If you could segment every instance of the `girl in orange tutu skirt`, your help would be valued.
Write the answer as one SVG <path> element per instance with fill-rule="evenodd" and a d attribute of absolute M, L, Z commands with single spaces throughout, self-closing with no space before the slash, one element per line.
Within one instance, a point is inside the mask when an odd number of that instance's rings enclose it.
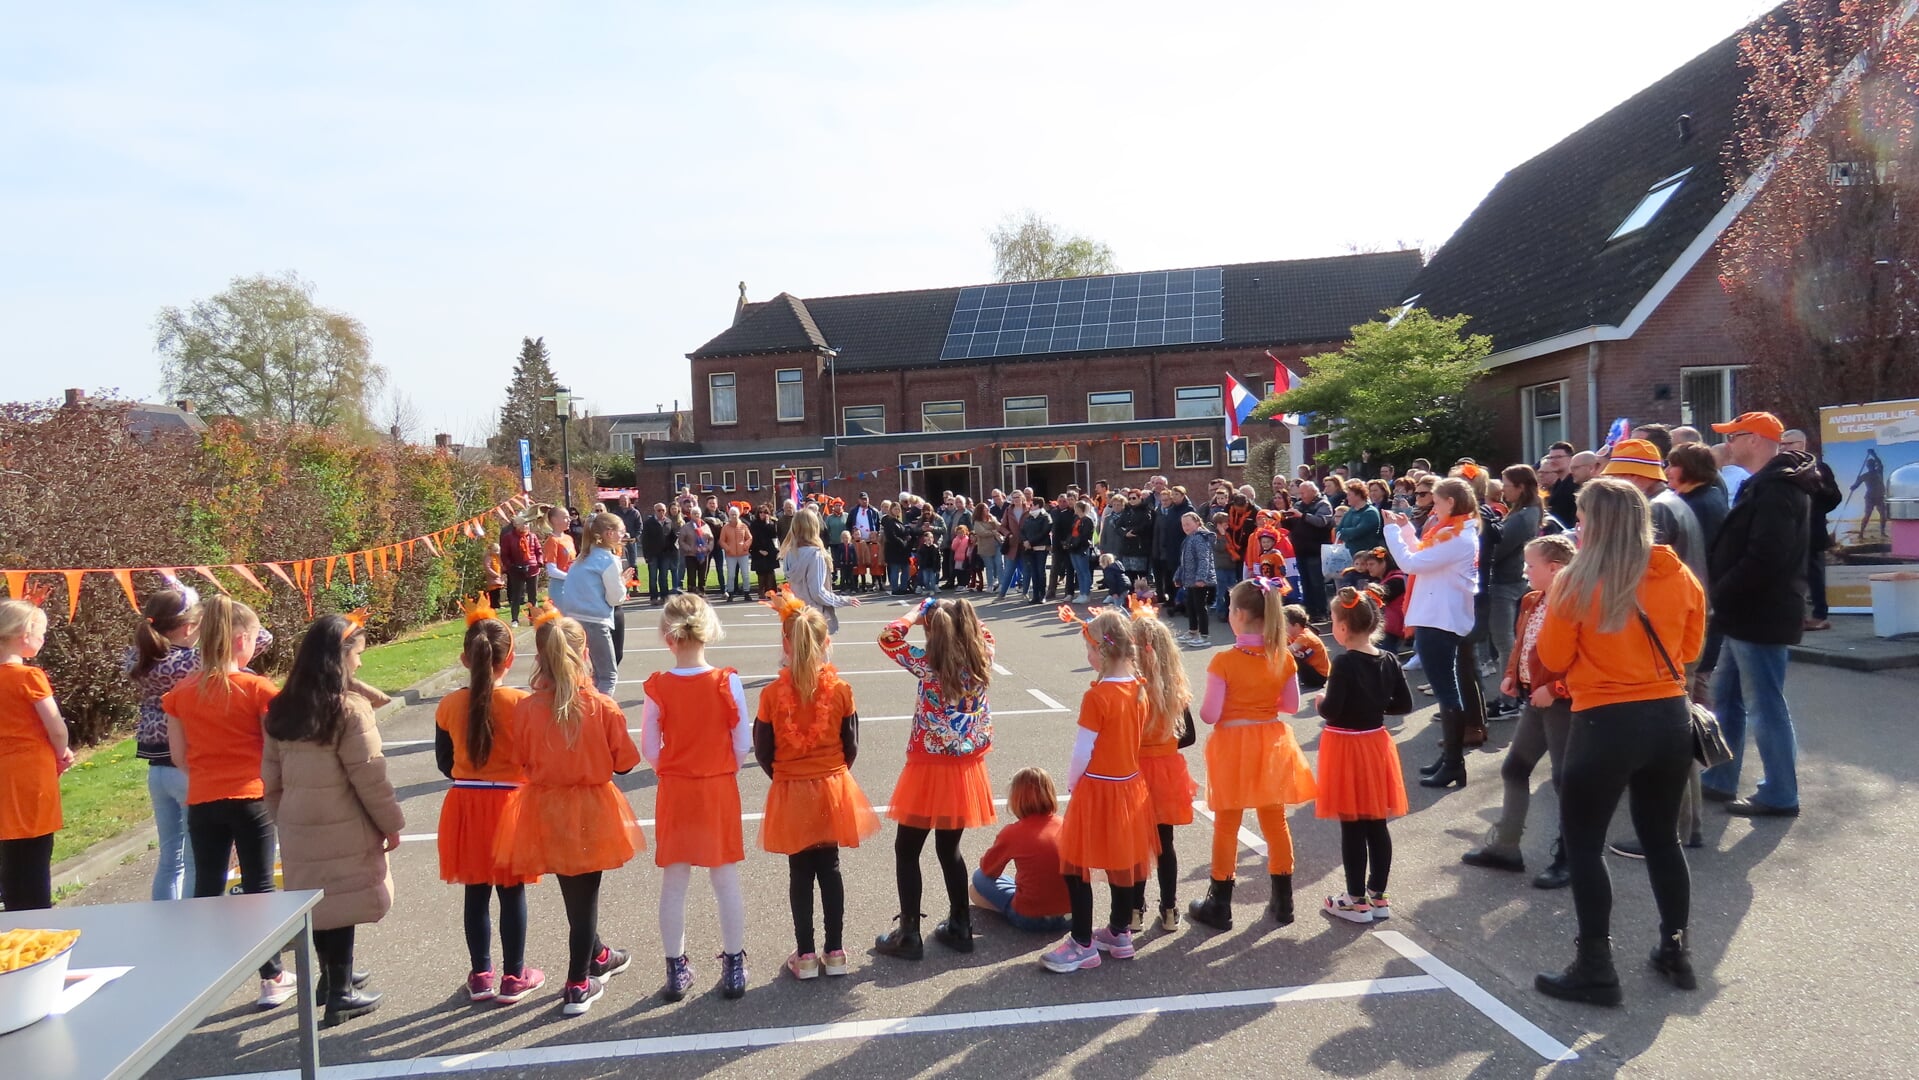
<path fill-rule="evenodd" d="M 643 685 L 646 699 L 642 722 L 642 752 L 657 774 L 655 863 L 663 869 L 659 914 L 666 969 L 662 997 L 679 1002 L 693 984 L 693 973 L 685 952 L 685 901 L 694 865 L 706 868 L 717 900 L 722 939 L 721 991 L 728 1000 L 743 997 L 746 987 L 745 908 L 738 869 L 744 858 L 742 814 L 738 782 L 739 767 L 753 755 L 752 729 L 741 679 L 732 668 L 716 668 L 707 663 L 704 650 L 724 634 L 716 613 L 698 593 L 681 593 L 666 603 L 659 622 L 660 636 L 675 658 L 672 670 L 652 674 Z"/>
<path fill-rule="evenodd" d="M 1143 883 L 1160 846 L 1151 798 L 1140 770 L 1140 747 L 1147 711 L 1146 696 L 1133 670 L 1133 632 L 1128 617 L 1110 609 L 1098 615 L 1085 628 L 1088 661 L 1097 673 L 1097 681 L 1083 696 L 1068 784 L 1071 797 L 1060 836 L 1060 859 L 1072 908 L 1072 927 L 1068 936 L 1041 957 L 1042 966 L 1063 973 L 1100 966 L 1102 952 L 1119 960 L 1135 956 L 1129 924 L 1134 910 L 1135 886 Z M 1092 872 L 1104 871 L 1112 897 L 1108 925 L 1093 929 Z"/>
<path fill-rule="evenodd" d="M 1383 615 L 1371 591 L 1348 588 L 1339 591 L 1331 611 L 1333 634 L 1346 651 L 1333 662 L 1325 691 L 1316 701 L 1324 725 L 1318 760 L 1317 817 L 1341 821 L 1342 850 L 1347 892 L 1326 899 L 1322 908 L 1328 915 L 1361 925 L 1391 917 L 1386 890 L 1392 852 L 1387 820 L 1407 813 L 1408 803 L 1396 745 L 1384 725 L 1384 716 L 1410 714 L 1414 704 L 1395 655 L 1376 648 L 1376 640 L 1383 631 Z"/>
<path fill-rule="evenodd" d="M 995 642 L 967 600 L 931 598 L 885 628 L 880 637 L 882 652 L 920 679 L 905 766 L 894 789 L 888 814 L 900 825 L 894 846 L 900 911 L 896 928 L 876 940 L 877 953 L 919 961 L 925 953 L 919 928 L 922 882 L 919 860 L 929 833 L 935 835 L 935 847 L 949 901 L 949 917 L 936 926 L 933 937 L 959 952 L 973 952 L 967 872 L 959 850 L 963 829 L 994 823 L 997 814 L 984 758 L 991 746 L 992 724 L 987 695 Z M 925 624 L 926 649 L 909 646 L 906 636 L 915 623 Z"/>
<path fill-rule="evenodd" d="M 513 711 L 527 692 L 500 684 L 515 659 L 512 637 L 483 595 L 468 608 L 468 625 L 460 660 L 470 673 L 469 686 L 445 695 L 436 709 L 435 751 L 439 770 L 454 782 L 442 806 L 437 839 L 442 880 L 464 886 L 464 922 L 471 967 L 466 986 L 470 1000 L 514 1004 L 544 984 L 544 973 L 524 966 L 527 914 L 525 886 L 536 877 L 511 873 L 494 862 L 493 854 L 501 819 L 509 799 L 527 779 L 511 751 Z M 492 933 L 490 904 L 496 890 L 499 898 L 503 967 L 497 985 L 490 952 Z"/>
<path fill-rule="evenodd" d="M 756 760 L 771 778 L 760 835 L 763 850 L 788 856 L 796 949 L 785 968 L 797 979 L 847 975 L 848 967 L 843 945 L 844 889 L 839 860 L 840 847 L 856 847 L 879 829 L 879 819 L 849 772 L 857 753 L 859 722 L 852 691 L 826 659 L 830 641 L 823 613 L 796 600 L 794 610 L 783 610 L 783 650 L 787 663 L 774 682 L 762 692 L 753 731 Z M 825 921 L 823 953 L 815 951 L 812 899 L 816 880 Z"/>
<path fill-rule="evenodd" d="M 1282 927 L 1293 922 L 1292 877 L 1295 851 L 1285 815 L 1286 807 L 1313 800 L 1317 786 L 1289 724 L 1281 717 L 1298 709 L 1296 664 L 1288 649 L 1284 612 L 1286 583 L 1274 577 L 1257 577 L 1240 582 L 1230 591 L 1228 619 L 1236 641 L 1211 659 L 1201 719 L 1215 728 L 1206 745 L 1207 801 L 1215 816 L 1208 897 L 1188 906 L 1192 920 L 1225 931 L 1233 926 L 1231 899 L 1234 890 L 1240 826 L 1245 810 L 1255 810 L 1266 843 L 1271 890 L 1268 912 Z"/>
<path fill-rule="evenodd" d="M 1192 823 L 1197 789 L 1181 751 L 1196 742 L 1196 731 L 1190 711 L 1191 692 L 1178 647 L 1169 628 L 1148 605 L 1135 609 L 1131 622 L 1136 664 L 1145 693 L 1147 712 L 1143 730 L 1139 766 L 1150 796 L 1159 845 L 1157 872 L 1160 901 L 1156 923 L 1162 931 L 1176 930 L 1179 923 L 1177 901 L 1178 859 L 1173 840 L 1173 827 Z M 1132 931 L 1139 932 L 1144 926 L 1146 907 L 1146 882 L 1142 879 L 1135 889 Z"/>
<path fill-rule="evenodd" d="M 604 980 L 625 970 L 631 960 L 626 952 L 606 946 L 597 933 L 598 900 L 603 872 L 626 864 L 645 841 L 626 798 L 611 782 L 614 775 L 631 771 L 641 760 L 618 705 L 591 687 L 584 627 L 547 606 L 536 618 L 536 663 L 531 693 L 512 708 L 510 760 L 525 772 L 526 783 L 513 792 L 502 815 L 494 853 L 504 873 L 526 879 L 555 874 L 569 923 L 569 963 L 562 1010 L 566 1016 L 583 1015 L 602 994 Z"/>

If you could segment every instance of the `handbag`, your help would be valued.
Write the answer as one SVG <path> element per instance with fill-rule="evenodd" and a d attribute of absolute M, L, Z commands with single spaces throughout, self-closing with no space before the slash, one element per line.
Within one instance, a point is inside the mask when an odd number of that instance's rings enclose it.
<path fill-rule="evenodd" d="M 1726 740 L 1715 714 L 1704 705 L 1689 701 L 1690 722 L 1694 760 L 1703 768 L 1709 768 L 1732 760 L 1733 753 Z M 1639 609 L 1637 613 L 1645 633 L 1676 680 L 1684 681 L 1684 676 L 1673 662 L 1643 609 Z"/>

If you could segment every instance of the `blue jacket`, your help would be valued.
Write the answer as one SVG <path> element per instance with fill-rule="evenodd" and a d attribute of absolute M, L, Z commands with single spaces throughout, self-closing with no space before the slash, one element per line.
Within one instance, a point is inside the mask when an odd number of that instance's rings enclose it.
<path fill-rule="evenodd" d="M 1183 543 L 1178 550 L 1178 567 L 1175 579 L 1176 584 L 1183 587 L 1197 585 L 1212 586 L 1217 584 L 1217 575 L 1213 552 L 1213 532 L 1203 527 L 1183 537 Z"/>
<path fill-rule="evenodd" d="M 606 597 L 603 575 L 609 566 L 617 562 L 615 555 L 603 548 L 596 547 L 572 564 L 559 588 L 553 590 L 555 606 L 565 615 L 584 621 L 606 624 L 612 621 L 613 607 Z"/>

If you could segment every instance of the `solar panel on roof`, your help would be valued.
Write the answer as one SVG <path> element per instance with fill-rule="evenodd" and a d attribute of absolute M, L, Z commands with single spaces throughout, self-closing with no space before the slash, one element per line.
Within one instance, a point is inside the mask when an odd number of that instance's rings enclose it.
<path fill-rule="evenodd" d="M 1221 267 L 969 287 L 960 291 L 939 359 L 947 360 L 1223 341 L 1223 273 Z"/>

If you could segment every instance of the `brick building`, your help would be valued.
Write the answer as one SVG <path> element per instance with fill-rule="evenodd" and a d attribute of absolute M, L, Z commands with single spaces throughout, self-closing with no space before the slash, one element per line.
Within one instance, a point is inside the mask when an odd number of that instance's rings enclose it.
<path fill-rule="evenodd" d="M 1600 445 L 1613 418 L 1695 425 L 1705 430 L 1753 405 L 1742 398 L 1739 373 L 1744 362 L 1726 327 L 1730 307 L 1718 280 L 1717 240 L 1756 189 L 1730 182 L 1723 153 L 1735 131 L 1735 111 L 1745 85 L 1735 34 L 1507 174 L 1415 279 L 1408 298 L 1436 314 L 1469 313 L 1469 331 L 1490 335 L 1495 349 L 1479 391 L 1496 414 L 1499 460 L 1536 460 L 1558 439 L 1586 448 Z"/>
<path fill-rule="evenodd" d="M 806 490 L 850 498 L 860 491 L 982 494 L 994 488 L 1030 487 L 1050 494 L 1099 479 L 1134 485 L 1162 472 L 1178 483 L 1202 485 L 1231 466 L 1223 436 L 1223 375 L 1230 372 L 1257 393 L 1270 392 L 1274 356 L 1290 362 L 1340 346 L 1354 324 L 1369 320 L 1404 297 L 1421 264 L 1418 252 L 1405 251 L 1050 281 L 806 299 L 785 294 L 754 304 L 741 295 L 732 325 L 690 354 L 693 390 L 691 442 L 637 442 L 636 471 L 643 492 L 689 487 L 753 501 L 784 492 L 791 476 Z"/>

